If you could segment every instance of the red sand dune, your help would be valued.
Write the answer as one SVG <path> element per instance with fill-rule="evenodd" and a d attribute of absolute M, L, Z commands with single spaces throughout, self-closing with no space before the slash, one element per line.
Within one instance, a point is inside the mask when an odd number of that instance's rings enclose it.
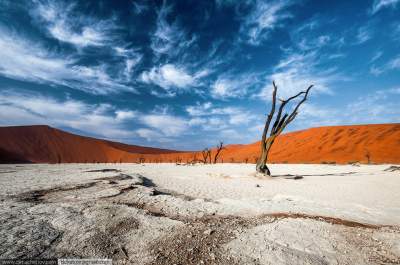
<path fill-rule="evenodd" d="M 56 163 L 61 162 L 66 163 L 83 162 L 108 162 L 133 161 L 141 154 L 149 154 L 172 153 L 177 151 L 138 146 L 134 145 L 130 145 L 71 134 L 48 126 L 26 126 L 4 127 L 0 127 L 0 163 L 15 162 L 48 163 Z"/>
<path fill-rule="evenodd" d="M 0 127 L 0 163 L 56 163 L 61 162 L 65 163 L 82 162 L 137 162 L 141 161 L 150 162 L 189 162 L 193 160 L 202 158 L 201 152 L 182 152 L 124 144 L 80 136 L 46 126 Z M 367 163 L 400 163 L 400 124 L 379 124 L 371 125 L 333 126 L 315 128 L 284 134 L 278 137 L 271 151 L 269 163 L 350 163 L 354 162 Z M 246 145 L 229 145 L 222 152 L 219 162 L 243 162 L 254 163 L 259 153 L 259 142 Z M 216 150 L 212 150 L 213 157 Z"/>

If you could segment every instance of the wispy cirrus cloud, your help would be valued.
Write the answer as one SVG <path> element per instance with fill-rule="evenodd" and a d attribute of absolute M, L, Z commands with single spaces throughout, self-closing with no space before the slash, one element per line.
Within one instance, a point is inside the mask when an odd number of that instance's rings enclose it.
<path fill-rule="evenodd" d="M 125 84 L 117 77 L 113 77 L 109 71 L 107 64 L 101 64 L 93 66 L 78 65 L 78 59 L 71 55 L 53 52 L 40 44 L 34 42 L 0 26 L 0 56 L 3 60 L 0 60 L 0 74 L 7 77 L 15 79 L 40 83 L 45 83 L 65 86 L 95 94 L 100 94 L 115 93 L 121 91 L 137 92 L 134 88 Z"/>
<path fill-rule="evenodd" d="M 164 1 L 161 7 L 158 11 L 156 23 L 156 27 L 155 31 L 151 34 L 151 44 L 150 46 L 156 56 L 165 55 L 169 57 L 173 57 L 181 53 L 181 51 L 187 48 L 195 41 L 196 37 L 194 36 L 188 38 L 187 34 L 181 27 L 177 21 L 169 22 L 167 17 L 171 14 L 173 7 L 172 5 L 167 5 L 166 1 Z"/>
<path fill-rule="evenodd" d="M 67 99 L 63 100 L 41 95 L 29 93 L 22 93 L 8 90 L 10 91 L 3 91 L 0 95 L 0 122 L 2 126 L 11 125 L 46 124 L 57 127 L 67 127 L 79 130 L 105 138 L 114 138 L 112 139 L 124 138 L 132 136 L 131 131 L 124 127 L 123 123 L 128 120 L 132 119 L 136 116 L 135 112 L 116 108 L 108 104 L 88 104 L 82 101 L 71 99 Z"/>
<path fill-rule="evenodd" d="M 140 116 L 140 120 L 143 124 L 148 126 L 154 130 L 160 132 L 164 136 L 169 137 L 173 137 L 180 136 L 184 133 L 188 131 L 189 127 L 189 123 L 186 119 L 182 117 L 176 116 L 166 113 L 152 113 L 148 114 L 144 114 Z"/>
<path fill-rule="evenodd" d="M 396 70 L 400 70 L 400 55 L 398 55 L 396 56 L 382 65 L 380 66 L 372 65 L 370 68 L 370 73 L 376 76 L 380 75 L 386 72 Z"/>
<path fill-rule="evenodd" d="M 69 98 L 65 99 L 57 99 L 53 97 L 41 95 L 37 93 L 26 92 L 11 90 L 3 90 L 0 96 L 0 126 L 14 125 L 41 124 L 46 124 L 51 126 L 72 128 L 96 136 L 109 139 L 130 139 L 133 137 L 139 137 L 156 142 L 165 142 L 168 137 L 178 137 L 190 131 L 189 121 L 183 117 L 173 115 L 165 111 L 156 110 L 150 113 L 146 113 L 134 110 L 119 108 L 108 103 L 90 104 L 83 101 Z M 135 122 L 139 128 L 135 130 L 130 129 L 128 124 Z"/>
<path fill-rule="evenodd" d="M 400 0 L 374 0 L 373 4 L 371 8 L 371 14 L 374 14 L 381 10 L 385 8 L 389 8 L 390 7 L 395 8 L 400 1 Z"/>
<path fill-rule="evenodd" d="M 366 42 L 371 39 L 372 39 L 373 35 L 373 30 L 370 24 L 363 26 L 359 28 L 358 29 L 356 36 L 356 44 L 362 44 Z"/>
<path fill-rule="evenodd" d="M 346 104 L 339 109 L 333 105 L 329 107 L 315 103 L 306 102 L 302 107 L 298 118 L 301 122 L 302 126 L 308 127 L 330 125 L 356 124 L 383 123 L 398 122 L 398 118 L 400 114 L 400 110 L 396 107 L 397 102 L 400 98 L 400 88 L 395 88 L 386 89 L 373 91 L 373 92 L 357 97 L 353 102 Z"/>
<path fill-rule="evenodd" d="M 315 85 L 311 94 L 334 94 L 333 84 L 339 81 L 344 81 L 349 80 L 348 76 L 339 71 L 336 64 L 346 58 L 346 54 L 343 50 L 346 45 L 343 35 L 339 34 L 335 36 L 330 35 L 326 29 L 331 27 L 334 20 L 330 19 L 328 20 L 319 16 L 316 16 L 309 19 L 304 23 L 293 29 L 290 33 L 292 41 L 292 45 L 286 49 L 282 49 L 282 57 L 275 65 L 267 76 L 265 85 L 261 90 L 261 97 L 270 100 L 272 89 L 272 81 L 275 81 L 278 87 L 278 96 L 282 98 L 286 98 L 306 89 L 311 84 Z"/>
<path fill-rule="evenodd" d="M 45 31 L 49 36 L 61 42 L 71 44 L 80 51 L 77 55 L 84 58 L 81 49 L 90 46 L 102 48 L 104 53 L 107 50 L 114 51 L 113 55 L 114 59 L 113 65 L 107 65 L 107 62 L 101 62 L 102 69 L 109 68 L 114 72 L 118 72 L 114 78 L 119 74 L 119 82 L 123 81 L 127 82 L 131 81 L 134 68 L 141 62 L 143 56 L 136 48 L 127 48 L 132 45 L 124 42 L 123 37 L 118 31 L 123 27 L 117 24 L 116 17 L 105 18 L 98 18 L 82 13 L 77 3 L 73 2 L 40 0 L 33 0 L 33 7 L 30 13 L 35 20 L 41 30 Z M 103 80 L 104 85 L 108 86 L 110 82 L 104 80 L 104 75 L 100 75 L 100 80 Z M 95 67 L 96 71 L 99 72 L 99 67 Z M 115 63 L 116 59 L 120 62 Z"/>
<path fill-rule="evenodd" d="M 53 1 L 43 0 L 34 0 L 33 3 L 35 8 L 31 10 L 31 15 L 38 20 L 38 23 L 42 24 L 50 36 L 60 41 L 72 44 L 79 47 L 92 46 L 102 46 L 110 43 L 115 35 L 113 32 L 117 27 L 112 18 L 104 20 L 97 19 L 89 16 L 80 14 L 76 5 L 74 2 Z"/>
<path fill-rule="evenodd" d="M 249 14 L 245 17 L 242 25 L 240 31 L 248 43 L 254 45 L 258 45 L 264 41 L 268 36 L 271 31 L 281 26 L 281 22 L 291 17 L 292 15 L 286 9 L 294 3 L 290 0 L 266 1 L 258 0 L 254 2 L 254 3 Z"/>
<path fill-rule="evenodd" d="M 247 124 L 256 119 L 256 115 L 240 107 L 227 106 L 223 107 L 219 107 L 215 106 L 210 102 L 204 102 L 206 103 L 189 106 L 185 107 L 187 112 L 191 117 L 190 123 L 195 126 L 200 125 L 206 130 L 216 130 L 230 128 L 232 129 L 232 126 Z"/>
<path fill-rule="evenodd" d="M 140 14 L 148 10 L 149 8 L 149 7 L 146 2 L 147 1 L 135 1 L 131 4 L 133 4 L 133 7 L 135 14 Z"/>
<path fill-rule="evenodd" d="M 383 52 L 382 50 L 378 50 L 372 57 L 370 61 L 370 63 L 372 63 L 376 61 L 382 57 L 383 53 Z"/>
<path fill-rule="evenodd" d="M 212 135 L 212 138 L 205 137 L 204 141 L 210 144 L 215 144 L 215 139 L 220 139 L 227 143 L 239 142 L 243 143 L 248 142 L 253 140 L 256 133 L 250 125 L 258 123 L 262 116 L 256 113 L 254 113 L 244 108 L 235 106 L 219 106 L 209 102 L 205 102 L 205 103 L 188 106 L 187 105 L 186 110 L 189 115 L 189 123 L 193 131 L 202 131 Z"/>
<path fill-rule="evenodd" d="M 154 84 L 164 89 L 168 96 L 173 96 L 177 93 L 183 91 L 190 91 L 190 88 L 194 87 L 199 85 L 200 79 L 208 74 L 206 70 L 201 70 L 195 73 L 191 73 L 186 69 L 182 66 L 178 66 L 173 64 L 166 64 L 161 66 L 152 68 L 148 71 L 144 71 L 140 76 L 141 81 L 147 84 Z"/>
<path fill-rule="evenodd" d="M 238 98 L 243 97 L 252 91 L 256 88 L 260 81 L 258 75 L 254 73 L 255 74 L 242 74 L 238 75 L 228 74 L 224 74 L 218 77 L 216 81 L 212 84 L 211 89 L 211 96 L 217 99 L 221 99 Z"/>
<path fill-rule="evenodd" d="M 334 92 L 329 85 L 339 78 L 344 80 L 346 78 L 336 73 L 336 69 L 330 68 L 323 70 L 318 66 L 320 61 L 317 52 L 311 52 L 302 54 L 290 53 L 280 61 L 278 65 L 274 67 L 273 73 L 268 77 L 268 81 L 265 86 L 261 91 L 261 95 L 265 98 L 269 99 L 272 91 L 272 81 L 275 80 L 278 87 L 279 87 L 278 94 L 281 98 L 286 98 L 306 89 L 309 85 L 314 84 L 313 94 L 316 93 L 322 93 L 331 94 Z"/>
<path fill-rule="evenodd" d="M 123 62 L 122 65 L 122 70 L 120 70 L 121 76 L 122 74 L 121 79 L 123 78 L 128 82 L 132 80 L 133 78 L 132 76 L 137 67 L 141 62 L 144 56 L 135 49 L 116 46 L 114 49 L 117 57 L 121 57 Z"/>

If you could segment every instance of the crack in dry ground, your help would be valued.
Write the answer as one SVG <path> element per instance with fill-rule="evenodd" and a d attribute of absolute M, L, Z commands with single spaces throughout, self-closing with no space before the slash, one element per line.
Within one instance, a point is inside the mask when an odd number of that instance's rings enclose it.
<path fill-rule="evenodd" d="M 120 187 L 118 194 L 102 197 L 99 201 L 131 207 L 144 211 L 145 215 L 183 222 L 183 226 L 178 227 L 173 231 L 159 238 L 147 248 L 154 258 L 148 265 L 175 264 L 242 264 L 238 260 L 224 250 L 223 246 L 235 239 L 243 231 L 259 225 L 269 224 L 286 219 L 306 219 L 353 228 L 372 230 L 387 228 L 398 229 L 398 227 L 368 224 L 331 217 L 298 213 L 274 213 L 253 217 L 226 216 L 214 215 L 205 216 L 200 218 L 194 218 L 178 214 L 174 215 L 162 210 L 162 208 L 142 202 L 133 201 L 129 202 L 117 202 L 108 200 L 137 189 L 135 186 L 143 186 L 151 189 L 150 196 L 167 195 L 189 201 L 196 198 L 174 192 L 157 189 L 152 181 L 138 174 L 141 183 L 136 183 L 126 187 Z M 109 224 L 104 230 L 96 229 L 94 234 L 84 242 L 91 250 L 92 255 L 107 257 L 128 262 L 130 258 L 126 246 L 119 244 L 119 238 L 130 231 L 139 229 L 140 223 L 133 217 Z M 42 203 L 48 203 L 47 199 L 55 193 L 85 189 L 105 184 L 101 181 L 109 181 L 108 184 L 114 185 L 121 181 L 133 179 L 133 177 L 125 174 L 120 174 L 116 176 L 97 178 L 95 182 L 32 191 L 13 196 L 17 201 L 37 204 Z M 36 256 L 40 256 L 47 252 L 58 242 L 62 240 L 62 232 L 51 240 L 44 250 L 40 251 Z M 377 262 L 392 263 L 397 260 L 391 259 L 382 254 L 376 254 L 369 258 Z M 68 250 L 61 250 L 70 255 L 84 257 L 85 250 L 74 251 Z M 359 239 L 350 239 L 357 245 Z M 95 206 L 90 203 L 89 208 Z"/>
<path fill-rule="evenodd" d="M 177 219 L 185 222 L 185 226 L 179 228 L 172 233 L 162 237 L 149 247 L 150 251 L 156 257 L 148 265 L 177 264 L 186 264 L 190 265 L 199 264 L 244 264 L 234 257 L 226 253 L 224 246 L 229 242 L 237 238 L 237 235 L 246 230 L 260 225 L 271 224 L 286 219 L 309 219 L 352 228 L 361 228 L 368 231 L 382 228 L 383 226 L 370 225 L 331 217 L 309 215 L 298 213 L 293 214 L 279 213 L 273 213 L 260 216 L 247 218 L 235 216 L 207 216 L 196 219 L 171 217 L 175 220 Z M 384 262 L 388 264 L 397 264 L 398 259 L 389 258 L 382 254 L 371 255 L 370 260 L 377 262 Z M 360 238 L 359 240 L 354 245 L 360 245 Z M 170 216 L 161 215 L 164 217 L 170 218 Z"/>
<path fill-rule="evenodd" d="M 56 187 L 47 189 L 36 190 L 25 192 L 17 195 L 9 196 L 12 198 L 17 200 L 18 201 L 23 202 L 36 203 L 40 203 L 45 201 L 45 196 L 55 193 L 69 191 L 73 191 L 82 189 L 86 189 L 94 186 L 98 183 L 96 182 L 89 182 L 89 183 L 67 186 Z"/>
<path fill-rule="evenodd" d="M 103 172 L 101 173 L 110 172 L 121 172 L 121 170 L 109 168 L 105 168 L 107 169 L 90 170 L 84 172 L 93 172 L 91 173 L 96 172 Z"/>
<path fill-rule="evenodd" d="M 173 233 L 166 236 L 162 237 L 149 247 L 150 253 L 154 254 L 154 260 L 148 264 L 150 265 L 173 264 L 186 264 L 190 265 L 195 264 L 239 264 L 241 263 L 223 251 L 222 246 L 235 238 L 235 230 L 247 228 L 251 226 L 252 219 L 248 219 L 232 216 L 208 216 L 199 219 L 187 220 L 185 226 L 177 229 Z"/>

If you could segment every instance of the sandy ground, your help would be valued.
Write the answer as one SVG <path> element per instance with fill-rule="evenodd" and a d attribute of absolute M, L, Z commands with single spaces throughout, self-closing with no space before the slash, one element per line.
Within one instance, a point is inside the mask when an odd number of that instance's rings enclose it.
<path fill-rule="evenodd" d="M 118 264 L 400 264 L 400 171 L 385 171 L 390 165 L 337 166 L 333 165 L 270 165 L 274 178 L 258 177 L 252 164 L 185 165 L 161 164 L 66 164 L 62 165 L 0 165 L 0 258 L 99 257 L 110 257 Z M 295 175 L 301 175 L 302 179 L 294 180 Z"/>

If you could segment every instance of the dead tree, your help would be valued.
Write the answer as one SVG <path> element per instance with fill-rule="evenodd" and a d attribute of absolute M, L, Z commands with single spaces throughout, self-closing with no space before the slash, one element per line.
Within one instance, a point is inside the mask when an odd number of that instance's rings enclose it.
<path fill-rule="evenodd" d="M 215 154 L 213 163 L 216 164 L 219 156 L 222 150 L 226 148 L 223 146 L 223 142 L 221 140 L 219 144 L 216 148 L 217 150 L 216 149 L 216 154 Z"/>
<path fill-rule="evenodd" d="M 371 164 L 371 159 L 370 152 L 367 150 L 365 150 L 366 154 L 365 155 L 367 159 L 367 163 L 370 164 Z"/>
<path fill-rule="evenodd" d="M 256 167 L 257 172 L 262 173 L 267 175 L 271 175 L 270 171 L 266 164 L 268 157 L 269 152 L 277 136 L 279 136 L 289 123 L 290 123 L 294 120 L 298 113 L 299 108 L 307 99 L 307 97 L 313 85 L 311 85 L 304 91 L 302 91 L 295 95 L 285 100 L 279 99 L 280 103 L 281 102 L 272 127 L 269 133 L 269 129 L 270 125 L 275 113 L 276 103 L 277 87 L 274 81 L 273 83 L 272 104 L 270 113 L 267 117 L 264 128 L 260 145 L 261 145 L 261 154 L 257 162 Z M 282 117 L 285 106 L 291 101 L 299 97 L 302 96 L 302 99 L 299 101 L 290 114 L 285 113 Z"/>
<path fill-rule="evenodd" d="M 206 149 L 202 150 L 203 163 L 206 164 L 207 164 L 207 163 L 209 160 L 211 164 L 211 150 L 208 148 L 204 148 Z"/>

